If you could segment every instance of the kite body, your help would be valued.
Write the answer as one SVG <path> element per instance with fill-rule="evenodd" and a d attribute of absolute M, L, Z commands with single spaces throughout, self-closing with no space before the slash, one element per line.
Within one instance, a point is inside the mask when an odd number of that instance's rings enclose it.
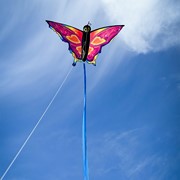
<path fill-rule="evenodd" d="M 90 40 L 90 35 L 91 27 L 89 25 L 85 25 L 87 26 L 84 26 L 83 31 L 82 46 L 82 51 L 81 55 L 82 61 L 84 61 L 85 62 L 87 58 L 89 50 Z"/>
<path fill-rule="evenodd" d="M 46 21 L 49 25 L 49 27 L 55 31 L 60 37 L 63 41 L 68 43 L 69 45 L 69 50 L 72 54 L 74 58 L 73 66 L 74 65 L 75 66 L 78 61 L 85 61 L 90 64 L 96 65 L 96 59 L 98 55 L 101 51 L 102 47 L 108 44 L 120 31 L 123 27 L 125 25 L 117 25 L 104 27 L 91 31 L 91 27 L 89 25 L 85 25 L 82 31 L 74 27 L 64 24 L 56 22 L 50 21 Z"/>

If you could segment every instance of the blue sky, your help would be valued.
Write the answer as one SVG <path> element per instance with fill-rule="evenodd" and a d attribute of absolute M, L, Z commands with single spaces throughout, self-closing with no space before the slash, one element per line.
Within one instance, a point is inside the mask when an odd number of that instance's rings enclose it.
<path fill-rule="evenodd" d="M 0 19 L 1 23 L 0 36 L 0 153 L 0 176 L 2 175 L 38 120 L 71 67 L 73 59 L 67 48 L 67 44 L 61 42 L 58 36 L 50 29 L 45 21 L 46 19 L 65 23 L 81 29 L 90 20 L 92 24 L 92 29 L 114 24 L 125 24 L 124 28 L 112 42 L 103 49 L 97 60 L 97 66 L 87 65 L 87 131 L 90 179 L 97 180 L 137 180 L 141 179 L 154 180 L 180 180 L 179 165 L 180 158 L 179 149 L 180 87 L 180 5 L 178 1 L 139 0 L 135 1 L 131 0 L 124 1 L 120 0 L 104 0 L 87 2 L 82 0 L 74 1 L 59 1 L 55 0 L 47 1 L 34 0 L 30 1 L 20 1 L 1 0 L 0 5 Z M 41 123 L 20 155 L 4 179 L 11 180 L 56 180 L 83 179 L 81 134 L 83 101 L 83 65 L 79 63 L 73 69 L 61 91 Z"/>

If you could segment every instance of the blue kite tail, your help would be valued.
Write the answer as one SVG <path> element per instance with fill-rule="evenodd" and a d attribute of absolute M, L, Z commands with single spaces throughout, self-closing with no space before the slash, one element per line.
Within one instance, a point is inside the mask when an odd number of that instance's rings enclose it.
<path fill-rule="evenodd" d="M 82 132 L 82 142 L 83 148 L 82 146 L 83 152 L 83 164 L 84 176 L 84 180 L 89 180 L 88 165 L 87 147 L 86 131 L 86 71 L 85 62 L 83 63 L 84 75 L 84 101 L 83 116 Z"/>

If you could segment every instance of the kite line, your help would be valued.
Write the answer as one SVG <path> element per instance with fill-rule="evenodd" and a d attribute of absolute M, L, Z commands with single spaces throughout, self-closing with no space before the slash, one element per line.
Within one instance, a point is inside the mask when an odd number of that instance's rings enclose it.
<path fill-rule="evenodd" d="M 88 165 L 87 149 L 87 145 L 86 132 L 86 71 L 85 62 L 83 63 L 84 75 L 84 101 L 83 116 L 82 132 L 82 142 L 83 148 L 82 146 L 83 152 L 83 164 L 84 176 L 84 180 L 89 180 Z"/>
<path fill-rule="evenodd" d="M 0 179 L 1 180 L 3 180 L 6 175 L 10 169 L 11 167 L 14 163 L 16 159 L 17 159 L 21 152 L 22 151 L 29 140 L 38 126 L 45 115 L 55 99 L 58 94 L 62 88 L 64 84 L 72 70 L 73 67 L 71 67 L 64 79 L 62 83 L 60 85 L 53 97 L 49 103 L 45 110 L 36 124 L 26 139 L 17 153 L 9 165 Z"/>

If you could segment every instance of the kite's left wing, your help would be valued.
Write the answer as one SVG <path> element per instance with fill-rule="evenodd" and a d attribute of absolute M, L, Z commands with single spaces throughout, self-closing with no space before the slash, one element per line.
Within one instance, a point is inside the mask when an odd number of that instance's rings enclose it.
<path fill-rule="evenodd" d="M 101 51 L 102 47 L 109 43 L 120 31 L 123 27 L 125 25 L 113 25 L 115 26 L 110 26 L 104 27 L 94 30 L 90 33 L 90 43 L 89 50 L 87 58 L 87 61 L 88 63 L 96 65 L 96 61 L 95 61 L 99 53 L 101 53 Z"/>
<path fill-rule="evenodd" d="M 48 26 L 52 29 L 59 35 L 62 40 L 63 41 L 68 43 L 69 45 L 69 50 L 72 54 L 74 58 L 74 62 L 76 63 L 77 61 L 81 59 L 82 44 L 82 40 L 83 32 L 80 30 L 74 27 L 64 24 L 46 20 L 46 22 L 50 25 Z"/>

